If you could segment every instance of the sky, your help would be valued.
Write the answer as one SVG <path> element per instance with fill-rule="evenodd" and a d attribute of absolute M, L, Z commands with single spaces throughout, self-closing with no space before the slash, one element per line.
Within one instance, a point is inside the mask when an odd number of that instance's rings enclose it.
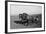
<path fill-rule="evenodd" d="M 26 13 L 30 15 L 33 14 L 41 14 L 42 12 L 42 7 L 41 6 L 29 5 L 25 6 L 27 5 L 21 5 L 13 4 L 15 5 L 11 4 L 10 7 L 10 15 L 18 15 L 24 13 Z"/>

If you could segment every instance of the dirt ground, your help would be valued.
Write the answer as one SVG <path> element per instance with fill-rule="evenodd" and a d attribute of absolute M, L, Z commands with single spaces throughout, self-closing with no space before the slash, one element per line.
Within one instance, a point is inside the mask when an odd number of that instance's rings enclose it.
<path fill-rule="evenodd" d="M 40 28 L 41 25 L 35 24 L 36 23 L 32 24 L 27 25 L 29 26 L 25 26 L 22 24 L 17 24 L 13 22 L 17 19 L 18 19 L 18 16 L 10 16 L 10 28 L 13 29 L 17 29 L 28 28 Z"/>

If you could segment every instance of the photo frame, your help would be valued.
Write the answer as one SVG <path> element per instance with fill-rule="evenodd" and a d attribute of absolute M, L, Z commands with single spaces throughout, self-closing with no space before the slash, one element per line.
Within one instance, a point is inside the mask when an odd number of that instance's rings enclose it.
<path fill-rule="evenodd" d="M 41 32 L 41 31 L 45 31 L 45 3 L 42 3 L 42 2 L 27 2 L 27 1 L 5 1 L 5 33 L 9 33 L 10 32 L 10 33 L 24 33 L 24 32 Z M 41 27 L 38 27 L 38 26 L 36 28 L 34 26 L 31 25 L 32 27 L 30 27 L 29 28 L 26 26 L 27 28 L 23 28 L 23 26 L 22 25 L 20 25 L 21 27 L 18 27 L 18 30 L 17 27 L 14 22 L 14 24 L 12 24 L 13 18 L 11 18 L 11 16 L 13 17 L 14 15 L 16 16 L 17 15 L 24 12 L 30 14 L 31 11 L 32 11 L 32 13 L 31 14 L 33 14 L 34 17 L 34 13 L 36 15 L 36 14 L 39 14 L 41 12 L 42 16 L 41 16 L 42 18 L 41 18 L 41 21 L 40 21 L 42 24 L 41 24 Z M 28 8 L 30 8 L 31 10 L 30 12 L 28 11 L 29 9 Z M 35 13 L 35 11 L 38 11 L 38 13 Z M 32 8 L 33 6 L 34 8 Z M 12 25 L 14 25 L 13 27 Z M 37 6 L 39 6 L 37 7 Z M 23 7 L 25 7 L 23 8 Z M 39 12 L 39 11 L 41 11 Z M 31 7 L 31 8 L 30 7 Z M 27 9 L 26 8 L 27 8 Z M 22 9 L 22 10 L 21 9 Z M 37 9 L 37 10 L 36 10 Z M 18 11 L 18 12 L 17 11 Z M 27 11 L 28 11 L 28 12 Z M 34 12 L 33 12 L 34 11 Z M 11 21 L 12 20 L 12 21 Z M 25 26 L 24 27 L 25 27 Z"/>

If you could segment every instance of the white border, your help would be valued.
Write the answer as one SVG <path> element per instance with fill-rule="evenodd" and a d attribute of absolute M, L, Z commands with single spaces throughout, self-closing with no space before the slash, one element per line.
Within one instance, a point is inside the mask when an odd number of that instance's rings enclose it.
<path fill-rule="evenodd" d="M 39 4 L 27 3 L 20 3 L 12 2 L 8 2 L 8 32 L 16 32 L 27 31 L 33 31 L 40 30 L 44 30 L 44 4 Z M 35 28 L 23 29 L 10 29 L 10 4 L 14 4 L 25 5 L 31 5 L 42 6 L 42 28 Z"/>

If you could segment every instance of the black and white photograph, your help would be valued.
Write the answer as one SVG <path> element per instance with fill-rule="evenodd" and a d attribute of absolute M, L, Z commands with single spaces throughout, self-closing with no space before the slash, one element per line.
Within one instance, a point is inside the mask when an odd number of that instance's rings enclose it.
<path fill-rule="evenodd" d="M 8 16 L 7 21 L 7 26 L 8 32 L 17 32 L 30 31 L 37 31 L 44 30 L 44 3 L 37 3 L 29 2 L 31 3 L 25 2 L 26 3 L 22 2 L 7 2 L 8 6 L 7 4 L 7 14 L 8 12 L 7 18 Z"/>

